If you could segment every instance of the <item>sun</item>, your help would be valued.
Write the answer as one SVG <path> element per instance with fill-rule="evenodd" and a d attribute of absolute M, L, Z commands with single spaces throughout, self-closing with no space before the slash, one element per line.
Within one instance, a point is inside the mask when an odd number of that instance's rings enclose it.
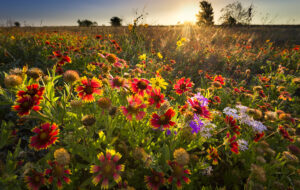
<path fill-rule="evenodd" d="M 188 5 L 186 5 L 182 7 L 181 6 L 178 12 L 174 19 L 176 19 L 176 22 L 184 23 L 186 22 L 190 22 L 195 23 L 196 21 L 196 15 L 198 11 L 197 7 L 192 4 Z"/>

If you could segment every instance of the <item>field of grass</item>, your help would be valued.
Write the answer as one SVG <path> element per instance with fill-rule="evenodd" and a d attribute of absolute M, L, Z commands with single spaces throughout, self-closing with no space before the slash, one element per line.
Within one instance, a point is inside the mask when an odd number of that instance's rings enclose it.
<path fill-rule="evenodd" d="M 8 190 L 13 189 L 171 189 L 245 189 L 249 190 L 272 189 L 300 189 L 300 70 L 300 26 L 261 26 L 226 28 L 219 27 L 203 28 L 192 26 L 136 26 L 132 28 L 124 27 L 72 27 L 0 28 L 0 189 Z"/>

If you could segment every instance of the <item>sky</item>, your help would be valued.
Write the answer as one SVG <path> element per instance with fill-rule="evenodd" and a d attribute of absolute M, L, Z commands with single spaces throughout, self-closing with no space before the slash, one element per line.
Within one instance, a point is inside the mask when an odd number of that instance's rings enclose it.
<path fill-rule="evenodd" d="M 137 13 L 148 13 L 145 17 L 144 22 L 151 25 L 173 25 L 178 23 L 187 21 L 196 22 L 195 16 L 199 10 L 199 0 L 0 0 L 0 25 L 5 24 L 7 20 L 19 21 L 22 25 L 41 26 L 64 26 L 77 25 L 76 21 L 79 19 L 88 19 L 96 22 L 100 25 L 109 25 L 110 17 L 117 16 L 123 19 L 123 24 L 131 24 Z M 253 3 L 255 12 L 253 22 L 253 24 L 300 24 L 300 0 L 239 0 L 245 8 Z M 220 10 L 228 4 L 236 0 L 209 0 L 212 4 L 215 15 L 215 22 L 219 24 Z"/>

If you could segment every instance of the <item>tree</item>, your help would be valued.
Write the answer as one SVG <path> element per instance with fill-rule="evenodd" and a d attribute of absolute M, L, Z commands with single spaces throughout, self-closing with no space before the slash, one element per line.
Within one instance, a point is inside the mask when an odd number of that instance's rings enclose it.
<path fill-rule="evenodd" d="M 231 25 L 229 26 L 238 25 L 248 25 L 251 23 L 253 16 L 253 7 L 252 3 L 249 7 L 250 8 L 243 8 L 242 4 L 240 2 L 236 1 L 236 2 L 229 4 L 225 7 L 221 9 L 222 14 L 223 13 L 220 19 L 221 20 L 223 25 Z"/>
<path fill-rule="evenodd" d="M 122 24 L 122 19 L 118 17 L 114 16 L 116 17 L 112 17 L 110 20 L 111 26 L 121 26 Z"/>
<path fill-rule="evenodd" d="M 20 27 L 21 26 L 20 22 L 16 21 L 14 23 L 15 27 Z"/>
<path fill-rule="evenodd" d="M 197 19 L 197 25 L 213 25 L 214 23 L 214 14 L 213 9 L 211 3 L 208 3 L 210 2 L 204 0 L 200 2 L 200 10 L 198 14 L 196 15 Z"/>
<path fill-rule="evenodd" d="M 97 22 L 93 22 L 89 20 L 85 19 L 86 20 L 82 20 L 78 19 L 77 22 L 80 27 L 84 27 L 97 26 Z"/>

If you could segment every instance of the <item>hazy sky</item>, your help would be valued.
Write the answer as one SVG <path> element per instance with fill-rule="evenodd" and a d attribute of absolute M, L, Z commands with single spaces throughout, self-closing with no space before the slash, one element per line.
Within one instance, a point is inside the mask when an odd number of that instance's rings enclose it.
<path fill-rule="evenodd" d="M 115 16 L 123 18 L 125 24 L 132 23 L 136 8 L 140 13 L 144 9 L 148 14 L 146 17 L 146 23 L 151 24 L 176 24 L 179 20 L 180 22 L 189 21 L 195 21 L 195 15 L 199 9 L 199 0 L 48 0 L 0 0 L 0 24 L 5 24 L 7 19 L 18 20 L 23 24 L 25 20 L 26 23 L 34 26 L 45 25 L 76 25 L 77 19 L 89 19 L 98 22 L 99 26 L 103 24 L 108 25 L 110 17 Z M 300 0 L 240 0 L 245 7 L 250 5 L 253 1 L 255 13 L 253 23 L 258 24 L 263 23 L 262 18 L 267 18 L 265 22 L 272 22 L 272 24 L 300 24 Z M 210 0 L 214 9 L 215 15 L 215 22 L 218 22 L 220 15 L 220 10 L 229 3 L 235 2 L 232 0 Z"/>

